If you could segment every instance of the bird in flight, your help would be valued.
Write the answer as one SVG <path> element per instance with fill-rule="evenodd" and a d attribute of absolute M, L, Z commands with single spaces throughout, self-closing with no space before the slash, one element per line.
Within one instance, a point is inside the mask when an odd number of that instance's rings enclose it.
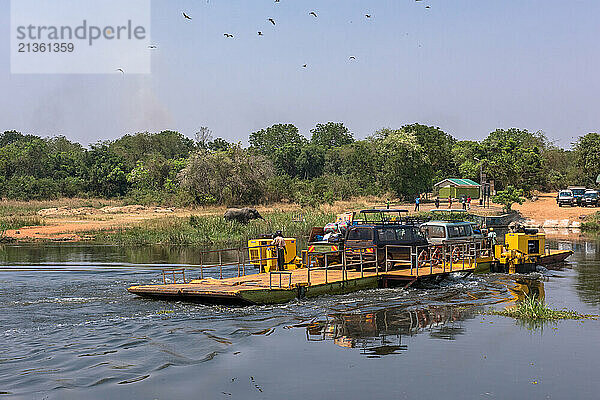
<path fill-rule="evenodd" d="M 118 71 L 122 73 L 123 74 L 124 74 L 124 70 L 122 68 L 119 68 L 115 70 Z"/>
<path fill-rule="evenodd" d="M 429 9 L 432 7 L 428 5 L 424 8 Z"/>
<path fill-rule="evenodd" d="M 314 16 L 316 19 L 317 15 L 316 12 L 312 11 L 308 14 Z"/>
<path fill-rule="evenodd" d="M 262 31 L 258 31 L 258 36 L 263 36 L 263 35 Z"/>
<path fill-rule="evenodd" d="M 158 47 L 159 46 L 155 45 L 152 44 L 148 46 L 148 49 L 157 49 Z"/>
<path fill-rule="evenodd" d="M 371 15 L 369 14 L 365 14 L 365 17 L 369 19 L 370 17 L 371 19 Z"/>
<path fill-rule="evenodd" d="M 352 60 L 356 60 L 356 57 L 354 56 L 350 56 L 349 59 Z"/>
<path fill-rule="evenodd" d="M 189 20 L 193 19 L 189 16 L 184 12 L 182 12 L 184 18 Z"/>
<path fill-rule="evenodd" d="M 281 1 L 279 0 L 275 0 L 275 3 L 279 3 Z"/>
<path fill-rule="evenodd" d="M 307 68 L 307 64 L 303 64 L 302 68 L 303 66 L 303 68 Z"/>
<path fill-rule="evenodd" d="M 269 23 L 270 22 L 275 26 L 276 24 L 274 19 L 272 18 L 268 18 Z"/>
<path fill-rule="evenodd" d="M 225 33 L 224 32 L 224 36 L 227 38 L 233 38 L 234 36 L 233 34 Z"/>

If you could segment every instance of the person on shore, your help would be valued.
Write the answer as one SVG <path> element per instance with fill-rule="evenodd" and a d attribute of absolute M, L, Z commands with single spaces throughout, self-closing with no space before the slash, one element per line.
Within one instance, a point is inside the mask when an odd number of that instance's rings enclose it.
<path fill-rule="evenodd" d="M 274 238 L 271 243 L 272 246 L 274 246 L 277 254 L 277 267 L 278 271 L 283 271 L 285 264 L 285 258 L 286 248 L 285 239 L 283 238 L 282 231 L 277 231 Z"/>
<path fill-rule="evenodd" d="M 463 210 L 466 210 L 466 199 L 463 195 L 460 200 L 462 207 Z"/>
<path fill-rule="evenodd" d="M 471 208 L 471 204 L 472 198 L 469 196 L 467 199 L 467 209 L 470 210 Z"/>
<path fill-rule="evenodd" d="M 448 198 L 448 209 L 452 209 L 452 198 L 450 195 Z"/>
<path fill-rule="evenodd" d="M 436 197 L 435 202 L 435 208 L 438 209 L 439 209 L 440 205 L 440 201 L 439 197 Z"/>
<path fill-rule="evenodd" d="M 415 207 L 414 211 L 419 211 L 420 209 L 420 197 L 418 194 L 417 197 L 415 199 Z"/>

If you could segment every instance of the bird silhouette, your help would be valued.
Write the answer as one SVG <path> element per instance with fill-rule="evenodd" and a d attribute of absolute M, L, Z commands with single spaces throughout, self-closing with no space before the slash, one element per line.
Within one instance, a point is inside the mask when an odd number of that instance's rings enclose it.
<path fill-rule="evenodd" d="M 149 44 L 148 49 L 156 49 L 159 47 L 156 45 L 150 45 Z"/>
<path fill-rule="evenodd" d="M 234 36 L 233 34 L 225 33 L 224 32 L 224 36 L 227 38 L 233 38 Z"/>
<path fill-rule="evenodd" d="M 189 16 L 184 12 L 182 12 L 184 18 L 189 20 L 193 19 Z"/>
<path fill-rule="evenodd" d="M 262 31 L 258 31 L 258 36 L 263 36 L 263 35 Z"/>
<path fill-rule="evenodd" d="M 432 7 L 428 5 L 424 8 L 429 9 Z"/>
<path fill-rule="evenodd" d="M 312 11 L 308 14 L 314 16 L 316 19 L 317 15 L 316 12 Z"/>
<path fill-rule="evenodd" d="M 352 60 L 356 60 L 356 57 L 354 56 L 350 56 L 349 59 Z"/>
<path fill-rule="evenodd" d="M 122 73 L 123 74 L 124 74 L 124 70 L 122 68 L 119 68 L 115 70 L 118 71 Z"/>
<path fill-rule="evenodd" d="M 275 26 L 276 24 L 274 19 L 272 18 L 268 18 L 269 23 L 270 22 Z"/>
<path fill-rule="evenodd" d="M 307 68 L 307 64 L 303 64 L 302 68 L 303 66 L 303 68 Z"/>
<path fill-rule="evenodd" d="M 365 14 L 366 19 L 367 18 L 371 18 L 371 15 L 369 14 Z"/>

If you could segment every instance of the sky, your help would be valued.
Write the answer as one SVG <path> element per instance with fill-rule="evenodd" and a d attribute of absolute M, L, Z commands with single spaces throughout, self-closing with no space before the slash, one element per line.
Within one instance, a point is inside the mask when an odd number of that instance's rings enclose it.
<path fill-rule="evenodd" d="M 44 136 L 62 135 L 86 145 L 130 133 L 171 129 L 192 137 L 202 125 L 210 128 L 214 136 L 245 144 L 250 133 L 277 123 L 293 123 L 306 136 L 317 123 L 343 122 L 357 138 L 363 138 L 384 127 L 395 128 L 414 122 L 437 126 L 461 140 L 481 140 L 495 129 L 514 127 L 543 132 L 558 145 L 567 148 L 579 135 L 600 130 L 598 103 L 600 84 L 599 64 L 600 2 L 592 0 L 477 0 L 279 0 L 152 0 L 151 41 L 159 47 L 151 52 L 151 74 L 10 74 L 10 0 L 0 0 L 0 71 L 0 131 L 13 130 Z M 224 38 L 224 32 L 234 34 L 234 38 Z M 184 20 L 182 11 L 193 18 Z M 308 15 L 313 10 L 319 17 Z M 267 22 L 272 17 L 277 25 Z"/>

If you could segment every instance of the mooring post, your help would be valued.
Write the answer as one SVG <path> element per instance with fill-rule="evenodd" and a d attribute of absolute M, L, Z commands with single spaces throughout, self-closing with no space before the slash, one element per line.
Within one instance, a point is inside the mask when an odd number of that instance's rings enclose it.
<path fill-rule="evenodd" d="M 308 257 L 307 272 L 307 276 L 308 286 L 312 285 L 311 284 L 310 278 L 311 264 L 312 255 L 309 253 Z"/>
<path fill-rule="evenodd" d="M 324 257 L 325 273 L 325 284 L 329 283 L 328 282 L 328 254 L 326 253 Z"/>
<path fill-rule="evenodd" d="M 361 278 L 365 277 L 364 276 L 363 271 L 363 255 L 364 249 L 361 248 L 359 252 L 360 256 L 360 262 L 361 274 Z"/>
<path fill-rule="evenodd" d="M 220 275 L 220 279 L 222 279 L 222 252 L 220 251 L 218 251 L 219 259 Z"/>
<path fill-rule="evenodd" d="M 203 279 L 203 253 L 201 250 L 200 257 L 200 261 L 201 275 L 201 279 Z"/>

